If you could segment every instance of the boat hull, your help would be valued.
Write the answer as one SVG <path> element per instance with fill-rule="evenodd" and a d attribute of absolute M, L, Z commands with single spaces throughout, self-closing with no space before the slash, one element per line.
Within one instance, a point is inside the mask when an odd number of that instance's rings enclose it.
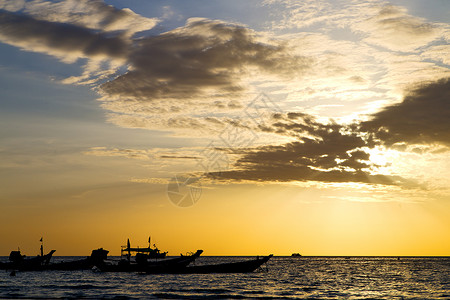
<path fill-rule="evenodd" d="M 199 274 L 222 273 L 248 273 L 253 272 L 267 262 L 274 255 L 270 255 L 262 258 L 258 258 L 253 260 L 245 261 L 241 262 L 227 263 L 211 265 L 193 266 L 182 268 L 172 269 L 166 270 L 166 273 L 179 274 Z"/>

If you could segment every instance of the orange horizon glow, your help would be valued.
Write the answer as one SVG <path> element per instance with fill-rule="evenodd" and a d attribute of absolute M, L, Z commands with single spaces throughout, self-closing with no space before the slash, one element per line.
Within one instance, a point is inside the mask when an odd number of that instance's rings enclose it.
<path fill-rule="evenodd" d="M 181 209 L 168 202 L 163 190 L 151 202 L 146 195 L 129 200 L 130 206 L 125 208 L 113 205 L 104 207 L 98 206 L 91 207 L 90 213 L 84 211 L 82 220 L 76 206 L 68 210 L 50 212 L 46 209 L 31 208 L 22 210 L 22 216 L 29 222 L 15 225 L 14 231 L 10 233 L 3 227 L 0 255 L 6 256 L 18 246 L 25 255 L 32 256 L 38 253 L 40 236 L 44 237 L 45 250 L 56 249 L 55 256 L 88 256 L 93 249 L 102 247 L 108 250 L 112 256 L 120 255 L 120 246 L 125 245 L 128 238 L 133 246 L 146 247 L 149 235 L 159 249 L 173 256 L 202 249 L 205 256 L 249 256 L 273 254 L 277 256 L 287 256 L 297 252 L 306 256 L 450 256 L 450 224 L 446 216 L 450 205 L 444 202 L 422 211 L 422 203 L 376 202 L 371 203 L 329 199 L 319 190 L 294 187 L 279 186 L 243 188 L 238 185 L 205 190 L 200 201 L 193 208 Z M 41 217 L 42 211 L 48 211 L 44 222 Z M 13 223 L 13 217 L 7 218 L 2 220 Z M 134 184 L 133 189 L 147 186 Z M 247 199 L 244 204 L 237 195 Z M 317 201 L 305 201 L 314 197 Z M 153 212 L 158 206 L 158 213 Z M 29 224 L 40 224 L 33 227 Z"/>

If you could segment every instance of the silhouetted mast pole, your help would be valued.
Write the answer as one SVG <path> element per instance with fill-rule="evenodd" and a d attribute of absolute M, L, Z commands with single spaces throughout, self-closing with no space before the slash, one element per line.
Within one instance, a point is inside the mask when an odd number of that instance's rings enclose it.
<path fill-rule="evenodd" d="M 128 255 L 128 261 L 130 261 L 131 257 L 130 242 L 128 237 L 127 241 Z"/>

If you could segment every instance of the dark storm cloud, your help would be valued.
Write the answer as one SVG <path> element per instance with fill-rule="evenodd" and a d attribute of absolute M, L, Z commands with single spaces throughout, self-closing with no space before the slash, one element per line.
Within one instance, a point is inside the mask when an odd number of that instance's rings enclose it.
<path fill-rule="evenodd" d="M 439 81 L 421 85 L 414 89 L 406 95 L 401 103 L 386 107 L 372 116 L 371 120 L 362 123 L 360 130 L 371 133 L 378 139 L 387 146 L 391 146 L 396 143 L 417 144 L 441 144 L 446 146 L 450 146 L 450 77 Z"/>
<path fill-rule="evenodd" d="M 254 32 L 244 27 L 212 20 L 198 19 L 188 21 L 185 27 L 179 28 L 162 34 L 158 36 L 148 37 L 138 41 L 134 52 L 130 57 L 131 71 L 102 86 L 101 90 L 108 95 L 136 98 L 142 100 L 149 100 L 171 98 L 184 99 L 204 95 L 216 97 L 233 95 L 245 89 L 240 79 L 254 69 L 268 73 L 280 74 L 287 76 L 300 73 L 311 66 L 311 59 L 289 55 L 284 46 L 259 42 Z"/>
<path fill-rule="evenodd" d="M 0 10 L 0 40 L 7 43 L 29 50 L 52 53 L 57 52 L 62 55 L 65 54 L 70 55 L 72 53 L 83 57 L 100 56 L 104 56 L 112 58 L 122 58 L 126 57 L 128 49 L 127 43 L 119 37 L 111 37 L 104 34 L 95 32 L 79 26 L 69 24 L 39 20 L 33 18 L 28 16 L 11 13 L 6 11 Z"/>

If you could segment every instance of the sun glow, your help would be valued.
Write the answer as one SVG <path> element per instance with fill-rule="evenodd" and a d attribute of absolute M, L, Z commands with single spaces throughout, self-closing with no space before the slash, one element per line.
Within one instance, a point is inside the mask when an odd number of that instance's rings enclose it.
<path fill-rule="evenodd" d="M 394 150 L 387 149 L 384 147 L 379 146 L 374 148 L 365 150 L 370 154 L 370 161 L 379 167 L 386 167 L 392 164 L 393 160 L 394 162 L 397 157 L 398 159 L 398 151 Z"/>

